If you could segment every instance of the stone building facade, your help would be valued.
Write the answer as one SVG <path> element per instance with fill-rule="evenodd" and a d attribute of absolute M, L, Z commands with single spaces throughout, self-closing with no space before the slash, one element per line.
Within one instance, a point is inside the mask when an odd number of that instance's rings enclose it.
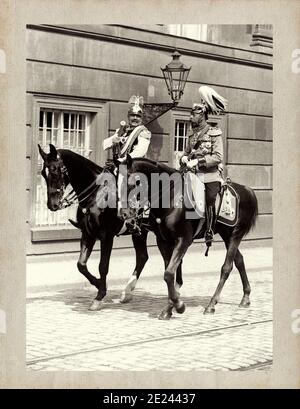
<path fill-rule="evenodd" d="M 126 117 L 129 97 L 133 94 L 142 95 L 147 103 L 171 102 L 160 69 L 170 61 L 172 52 L 176 49 L 182 54 L 182 62 L 192 67 L 184 93 L 178 106 L 153 122 L 150 127 L 152 138 L 148 157 L 175 166 L 184 146 L 189 129 L 188 121 L 191 105 L 198 100 L 198 87 L 203 84 L 212 86 L 229 101 L 228 114 L 217 117 L 224 135 L 226 171 L 232 179 L 255 189 L 259 203 L 259 216 L 256 230 L 249 235 L 248 240 L 272 239 L 272 26 L 165 25 L 144 26 L 96 25 L 92 26 L 78 25 L 67 26 L 31 25 L 27 27 L 27 149 L 26 153 L 27 169 L 27 230 L 28 254 L 36 254 L 78 250 L 79 233 L 66 220 L 74 214 L 73 207 L 65 212 L 50 213 L 46 207 L 44 182 L 40 175 L 41 163 L 38 155 L 37 142 L 46 148 L 50 142 L 57 146 L 72 149 L 100 164 L 105 163 L 106 155 L 101 148 L 103 139 L 112 133 Z M 118 238 L 115 246 L 127 246 L 129 242 L 127 238 Z"/>

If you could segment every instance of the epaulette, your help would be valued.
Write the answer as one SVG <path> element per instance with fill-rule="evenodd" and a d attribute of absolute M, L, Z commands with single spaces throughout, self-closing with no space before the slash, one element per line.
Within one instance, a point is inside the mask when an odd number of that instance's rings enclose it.
<path fill-rule="evenodd" d="M 207 132 L 208 135 L 211 136 L 217 136 L 222 135 L 222 131 L 221 130 L 218 126 L 213 126 L 215 127 L 210 127 L 208 131 Z"/>

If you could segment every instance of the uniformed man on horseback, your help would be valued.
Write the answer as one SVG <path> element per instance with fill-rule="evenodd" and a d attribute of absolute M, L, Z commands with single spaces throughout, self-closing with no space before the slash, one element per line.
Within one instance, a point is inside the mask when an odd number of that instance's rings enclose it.
<path fill-rule="evenodd" d="M 103 150 L 113 149 L 114 159 L 118 159 L 122 161 L 122 158 L 126 158 L 127 153 L 133 158 L 144 157 L 146 154 L 150 143 L 151 135 L 150 131 L 142 124 L 143 116 L 143 97 L 133 95 L 129 101 L 130 107 L 128 111 L 128 124 L 121 120 L 120 126 L 112 136 L 105 139 L 103 143 Z"/>
<path fill-rule="evenodd" d="M 203 173 L 204 178 L 207 225 L 205 236 L 206 245 L 210 246 L 213 239 L 215 219 L 215 203 L 217 194 L 220 192 L 222 179 L 220 171 L 223 159 L 223 151 L 222 130 L 215 124 L 211 125 L 207 124 L 208 114 L 215 114 L 225 110 L 227 104 L 226 100 L 210 87 L 206 86 L 199 87 L 200 98 L 200 102 L 194 104 L 191 112 L 190 121 L 193 133 L 189 136 L 187 145 L 184 154 L 181 158 L 181 165 L 193 171 Z"/>
<path fill-rule="evenodd" d="M 140 158 L 146 156 L 150 142 L 151 136 L 151 132 L 142 124 L 143 120 L 143 97 L 133 95 L 129 100 L 130 106 L 128 112 L 128 124 L 123 121 L 120 122 L 120 126 L 112 136 L 107 138 L 103 142 L 103 149 L 105 150 L 112 149 L 113 155 L 113 161 L 107 161 L 104 169 L 112 171 L 116 168 L 114 163 L 116 160 L 121 163 L 126 160 L 128 154 L 133 158 Z M 120 187 L 122 184 L 123 175 L 119 174 L 118 195 L 118 213 L 120 212 L 121 206 L 121 192 Z M 149 217 L 147 213 L 143 211 L 143 218 Z M 138 226 L 135 224 L 135 228 L 139 230 Z"/>

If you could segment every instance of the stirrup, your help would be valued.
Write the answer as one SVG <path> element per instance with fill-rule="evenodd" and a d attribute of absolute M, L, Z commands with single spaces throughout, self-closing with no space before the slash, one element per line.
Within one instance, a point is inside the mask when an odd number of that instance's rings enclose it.
<path fill-rule="evenodd" d="M 210 246 L 212 241 L 213 241 L 214 233 L 211 229 L 210 229 L 206 231 L 205 234 L 205 240 L 206 244 L 210 243 Z"/>

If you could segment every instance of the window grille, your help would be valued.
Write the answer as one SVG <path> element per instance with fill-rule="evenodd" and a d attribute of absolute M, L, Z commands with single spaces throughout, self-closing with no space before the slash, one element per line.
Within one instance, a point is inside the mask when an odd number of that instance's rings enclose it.
<path fill-rule="evenodd" d="M 79 154 L 88 158 L 92 151 L 90 148 L 90 127 L 91 115 L 90 113 L 75 111 L 65 111 L 41 108 L 39 114 L 38 142 L 45 151 L 48 152 L 50 142 L 57 148 L 69 149 Z M 36 188 L 35 221 L 35 226 L 59 226 L 70 225 L 68 218 L 76 219 L 76 206 L 72 206 L 66 209 L 55 212 L 50 211 L 47 207 L 47 186 L 41 174 L 43 159 L 38 155 L 37 183 Z M 71 191 L 70 185 L 66 190 Z"/>

